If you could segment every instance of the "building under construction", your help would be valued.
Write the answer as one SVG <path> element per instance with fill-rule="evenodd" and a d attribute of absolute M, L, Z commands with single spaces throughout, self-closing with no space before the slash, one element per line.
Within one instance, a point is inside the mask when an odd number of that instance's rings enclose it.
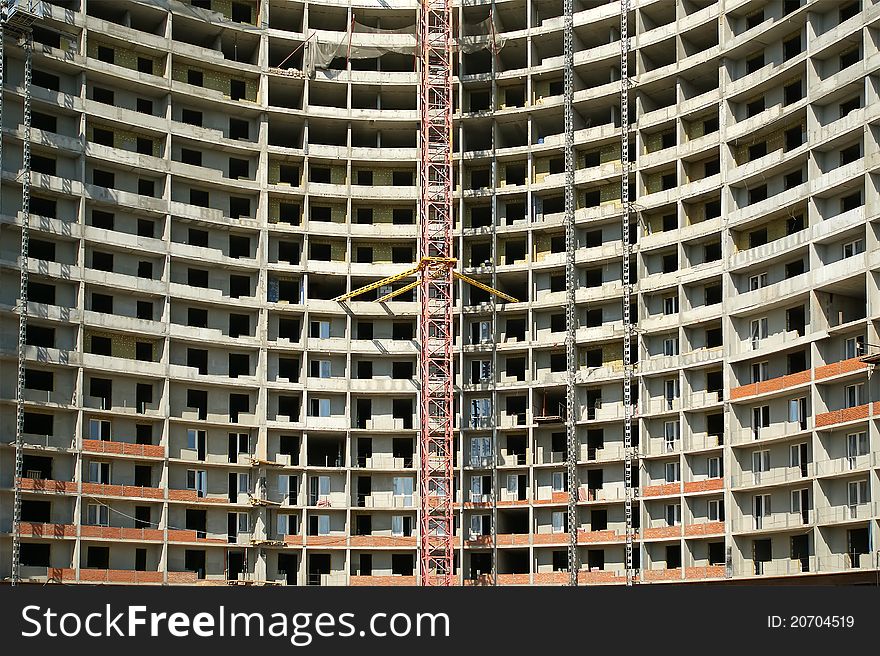
<path fill-rule="evenodd" d="M 16 582 L 322 585 L 577 585 L 724 581 L 875 582 L 880 572 L 880 384 L 872 375 L 880 354 L 880 0 L 366 0 L 6 0 L 3 20 L 0 242 L 0 580 Z"/>

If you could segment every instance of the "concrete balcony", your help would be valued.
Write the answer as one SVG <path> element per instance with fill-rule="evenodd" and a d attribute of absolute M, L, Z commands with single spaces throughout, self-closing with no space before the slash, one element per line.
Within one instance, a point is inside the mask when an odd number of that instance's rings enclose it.
<path fill-rule="evenodd" d="M 700 365 L 721 359 L 723 352 L 723 348 L 719 346 L 711 348 L 701 348 L 691 351 L 682 353 L 680 357 L 682 366 L 687 367 Z"/>
<path fill-rule="evenodd" d="M 876 502 L 869 502 L 855 505 L 848 505 L 824 507 L 819 507 L 816 511 L 818 524 L 840 524 L 850 522 L 858 522 L 876 519 L 880 513 L 880 503 Z"/>
<path fill-rule="evenodd" d="M 796 421 L 790 421 L 776 422 L 766 427 L 761 427 L 756 430 L 751 427 L 742 427 L 737 431 L 735 427 L 731 429 L 733 438 L 732 443 L 738 445 L 752 444 L 757 445 L 762 441 L 782 438 L 802 432 L 810 429 L 811 418 L 808 417 L 807 427 L 802 429 L 800 423 Z"/>
<path fill-rule="evenodd" d="M 867 404 L 825 412 L 816 415 L 815 422 L 817 428 L 858 421 L 880 414 L 880 402 L 875 402 L 872 404 Z"/>
<path fill-rule="evenodd" d="M 783 467 L 775 468 L 765 472 L 745 472 L 732 476 L 731 483 L 734 488 L 743 487 L 755 487 L 797 482 L 801 481 L 808 483 L 810 478 L 814 475 L 815 468 L 814 463 L 808 463 L 804 470 L 800 467 Z"/>
<path fill-rule="evenodd" d="M 738 352 L 742 354 L 750 354 L 756 357 L 765 354 L 771 350 L 780 348 L 784 346 L 790 346 L 801 336 L 795 331 L 782 331 L 757 340 L 745 339 L 739 341 L 739 345 Z"/>
<path fill-rule="evenodd" d="M 723 443 L 723 438 L 718 435 L 710 435 L 704 432 L 702 433 L 695 433 L 685 439 L 685 451 L 698 451 L 719 448 Z"/>
<path fill-rule="evenodd" d="M 165 499 L 165 490 L 161 488 L 146 487 L 133 485 L 103 484 L 99 483 L 87 483 L 83 482 L 81 486 L 83 494 L 99 496 L 121 497 L 141 499 L 160 500 Z"/>
<path fill-rule="evenodd" d="M 640 496 L 643 498 L 672 496 L 681 494 L 682 486 L 682 482 L 678 481 L 677 482 L 667 483 L 660 483 L 651 485 L 647 485 L 642 487 Z"/>
<path fill-rule="evenodd" d="M 799 512 L 793 513 L 775 513 L 769 516 L 757 517 L 746 515 L 735 517 L 732 523 L 734 533 L 751 533 L 756 532 L 795 529 L 801 530 L 806 526 L 808 527 L 815 517 L 815 511 L 810 510 L 803 513 Z"/>
<path fill-rule="evenodd" d="M 805 385 L 811 381 L 812 375 L 812 371 L 806 370 L 804 371 L 777 377 L 755 383 L 744 385 L 731 389 L 730 394 L 731 400 L 743 399 L 750 398 L 755 396 L 780 392 Z"/>
<path fill-rule="evenodd" d="M 305 427 L 310 430 L 346 430 L 349 426 L 349 422 L 348 417 L 344 416 L 335 415 L 323 417 L 310 416 L 305 418 Z"/>
<path fill-rule="evenodd" d="M 646 398 L 641 403 L 641 410 L 642 414 L 658 414 L 678 412 L 682 407 L 682 403 L 680 398 L 658 398 Z"/>
<path fill-rule="evenodd" d="M 137 457 L 138 458 L 164 458 L 164 446 L 137 444 L 117 441 L 84 439 L 82 442 L 82 452 L 120 455 Z"/>
<path fill-rule="evenodd" d="M 703 390 L 691 392 L 685 399 L 684 410 L 695 410 L 704 408 L 721 403 L 724 399 L 723 391 L 719 390 L 712 391 Z"/>
<path fill-rule="evenodd" d="M 880 466 L 880 452 L 875 451 L 866 454 L 849 457 L 845 457 L 823 460 L 817 460 L 815 463 L 815 472 L 818 477 L 830 477 L 863 471 L 870 468 Z"/>
<path fill-rule="evenodd" d="M 141 571 L 131 570 L 80 568 L 78 577 L 75 569 L 69 568 L 50 568 L 48 578 L 53 582 L 66 583 L 107 584 L 152 584 L 156 585 L 165 583 L 165 573 L 160 571 Z M 197 581 L 197 574 L 193 572 L 178 572 L 174 577 L 170 571 L 168 583 L 194 585 Z"/>
<path fill-rule="evenodd" d="M 364 507 L 369 508 L 414 508 L 418 506 L 418 500 L 416 495 L 396 495 L 389 491 L 387 492 L 375 492 L 362 498 Z M 351 505 L 360 506 L 360 503 Z"/>

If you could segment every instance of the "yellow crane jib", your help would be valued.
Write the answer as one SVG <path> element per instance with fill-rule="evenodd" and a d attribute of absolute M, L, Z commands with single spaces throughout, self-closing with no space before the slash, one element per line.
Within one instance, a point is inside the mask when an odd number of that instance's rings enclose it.
<path fill-rule="evenodd" d="M 457 262 L 456 258 L 424 257 L 416 266 L 394 275 L 373 282 L 332 299 L 337 302 L 342 302 L 399 281 L 408 277 L 422 273 L 426 270 L 435 271 L 443 267 L 439 265 L 454 266 Z M 497 296 L 509 302 L 515 303 L 519 300 L 511 296 L 456 271 L 452 271 L 454 277 L 487 292 Z M 421 283 L 418 279 L 381 297 L 375 302 L 384 302 L 415 288 Z"/>

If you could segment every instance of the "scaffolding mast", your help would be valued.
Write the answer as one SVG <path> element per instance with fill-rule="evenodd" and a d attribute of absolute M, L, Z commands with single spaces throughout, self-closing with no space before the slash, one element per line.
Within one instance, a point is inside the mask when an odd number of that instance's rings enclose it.
<path fill-rule="evenodd" d="M 628 20 L 631 0 L 620 0 L 620 41 L 621 45 L 620 74 L 621 170 L 622 235 L 623 249 L 622 272 L 623 294 L 623 325 L 624 329 L 623 360 L 624 442 L 625 462 L 624 466 L 625 500 L 625 557 L 626 583 L 628 587 L 634 584 L 633 551 L 634 532 L 633 523 L 633 463 L 637 460 L 632 441 L 632 424 L 633 416 L 631 387 L 633 377 L 631 356 L 632 320 L 630 313 L 631 283 L 630 268 L 631 249 L 630 234 L 630 218 L 632 210 L 629 188 L 631 166 L 629 154 L 629 85 L 628 63 L 629 53 Z"/>
<path fill-rule="evenodd" d="M 579 564 L 577 541 L 578 537 L 578 487 L 577 468 L 578 456 L 576 379 L 577 369 L 576 334 L 576 292 L 577 280 L 575 266 L 576 248 L 574 182 L 574 130 L 573 101 L 574 91 L 573 0 L 564 0 L 564 159 L 565 175 L 564 198 L 566 256 L 566 360 L 567 364 L 565 421 L 566 425 L 567 471 L 569 494 L 567 522 L 569 539 L 568 552 L 569 585 L 577 587 Z"/>
<path fill-rule="evenodd" d="M 21 231 L 19 315 L 18 356 L 16 400 L 16 421 L 12 553 L 11 584 L 15 587 L 21 580 L 20 548 L 21 500 L 21 479 L 23 472 L 24 388 L 25 381 L 26 339 L 28 315 L 28 267 L 31 165 L 31 89 L 32 67 L 32 40 L 31 25 L 42 13 L 42 3 L 31 0 L 23 0 L 8 2 L 4 0 L 0 5 L 0 125 L 2 125 L 2 89 L 5 85 L 3 65 L 4 49 L 3 44 L 7 31 L 19 37 L 25 55 L 24 68 L 23 128 L 21 185 L 22 189 L 21 204 Z"/>
<path fill-rule="evenodd" d="M 453 515 L 453 419 L 452 298 L 453 294 L 452 223 L 452 14 L 449 0 L 422 0 L 420 41 L 421 75 L 420 93 L 421 127 L 420 197 L 421 257 L 425 265 L 421 278 L 421 363 L 420 501 L 421 505 L 420 548 L 420 570 L 422 586 L 450 586 L 454 584 Z"/>
<path fill-rule="evenodd" d="M 493 409 L 491 431 L 492 485 L 492 495 L 491 536 L 492 540 L 491 573 L 491 585 L 498 586 L 498 545 L 497 541 L 498 499 L 500 488 L 498 473 L 498 462 L 500 455 L 497 415 L 495 411 L 498 407 L 497 349 L 498 337 L 498 315 L 497 298 L 495 294 L 490 294 L 491 308 L 492 355 L 491 360 L 491 408 Z M 490 249 L 492 281 L 491 286 L 497 289 L 498 285 L 497 265 L 498 249 L 497 239 L 498 199 L 493 195 L 491 206 L 491 237 Z M 498 51 L 494 23 L 494 12 L 495 0 L 492 0 L 489 11 L 492 41 L 489 49 L 492 55 L 491 78 L 492 87 L 491 91 L 493 99 L 497 91 L 497 82 L 496 73 L 498 65 Z M 491 180 L 497 179 L 497 145 L 495 136 L 496 128 L 496 120 L 493 115 L 491 142 L 492 148 Z"/>

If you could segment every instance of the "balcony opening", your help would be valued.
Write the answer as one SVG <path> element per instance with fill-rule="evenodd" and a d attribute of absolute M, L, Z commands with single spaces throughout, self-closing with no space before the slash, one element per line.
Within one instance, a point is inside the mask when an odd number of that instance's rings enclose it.
<path fill-rule="evenodd" d="M 307 465 L 321 467 L 342 467 L 344 455 L 344 440 L 311 436 L 307 444 Z"/>
<path fill-rule="evenodd" d="M 394 419 L 401 419 L 403 424 L 403 429 L 408 430 L 413 429 L 413 404 L 412 399 L 392 399 L 392 413 Z"/>

